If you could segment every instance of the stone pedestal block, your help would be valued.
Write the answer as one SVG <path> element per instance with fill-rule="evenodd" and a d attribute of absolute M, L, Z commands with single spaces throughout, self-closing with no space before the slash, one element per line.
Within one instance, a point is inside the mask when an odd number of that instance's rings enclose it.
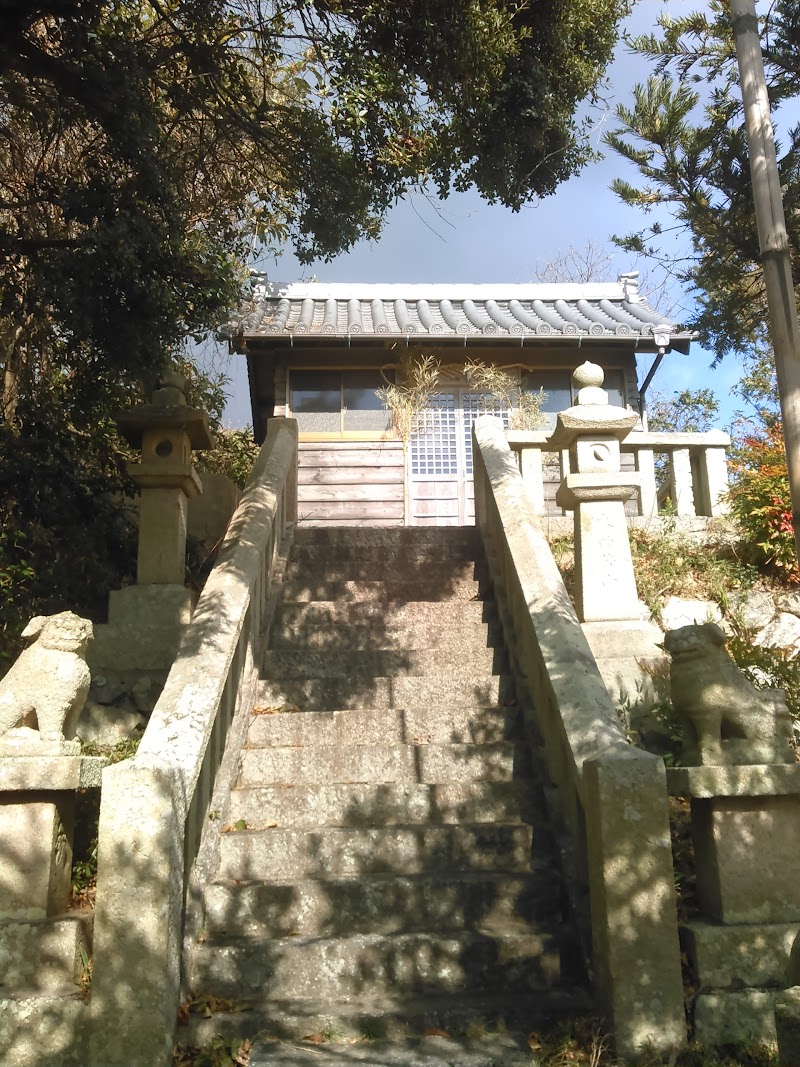
<path fill-rule="evenodd" d="M 109 599 L 109 624 L 95 625 L 95 638 L 86 656 L 93 675 L 93 692 L 98 691 L 100 679 L 106 676 L 125 676 L 128 682 L 130 672 L 152 672 L 168 670 L 173 662 L 186 627 L 191 621 L 193 606 L 193 593 L 182 585 L 138 585 L 111 592 Z"/>
<path fill-rule="evenodd" d="M 600 500 L 576 504 L 575 536 L 576 579 L 575 583 L 576 607 L 580 619 L 585 622 L 636 619 L 641 611 L 636 588 L 623 504 L 615 500 Z"/>
<path fill-rule="evenodd" d="M 621 1057 L 638 1057 L 645 1048 L 665 1054 L 685 1043 L 685 1023 L 676 909 L 663 762 L 656 757 L 632 748 L 627 753 L 589 759 L 583 765 L 583 807 L 586 823 L 588 876 L 590 893 L 595 981 L 601 1000 L 614 1028 L 616 1051 Z"/>
<path fill-rule="evenodd" d="M 191 620 L 193 608 L 193 594 L 181 583 L 172 584 L 144 585 L 129 586 L 119 590 L 112 590 L 109 595 L 109 624 L 121 624 L 145 628 L 155 621 L 159 624 L 188 624 Z"/>
<path fill-rule="evenodd" d="M 775 1025 L 778 1048 L 778 1061 L 781 1067 L 794 1067 L 800 1063 L 800 987 L 795 986 L 779 994 L 775 1002 Z"/>
<path fill-rule="evenodd" d="M 0 917 L 39 918 L 59 914 L 67 909 L 70 893 L 74 812 L 74 799 L 71 794 L 43 792 L 0 793 L 0 841 L 4 842 L 0 862 Z"/>
<path fill-rule="evenodd" d="M 779 988 L 785 984 L 788 964 L 793 943 L 800 930 L 800 923 L 778 924 L 767 923 L 722 925 L 696 920 L 682 926 L 682 941 L 697 975 L 700 991 L 741 990 L 748 987 Z"/>
<path fill-rule="evenodd" d="M 796 795 L 775 796 L 692 798 L 692 823 L 699 900 L 703 913 L 723 923 L 800 922 L 800 853 L 796 846 L 800 838 L 800 797 Z"/>
<path fill-rule="evenodd" d="M 698 1044 L 710 1047 L 729 1044 L 746 1044 L 755 1045 L 770 1044 L 775 1041 L 775 1003 L 779 992 L 762 990 L 746 989 L 741 991 L 698 995 L 695 1001 L 695 1040 Z"/>
<path fill-rule="evenodd" d="M 182 585 L 185 580 L 185 559 L 187 524 L 187 497 L 182 487 L 150 488 L 141 493 L 137 572 L 138 584 Z"/>

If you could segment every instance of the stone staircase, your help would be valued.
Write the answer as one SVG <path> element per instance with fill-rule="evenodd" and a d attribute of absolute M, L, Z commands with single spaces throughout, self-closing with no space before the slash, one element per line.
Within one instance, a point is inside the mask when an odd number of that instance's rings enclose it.
<path fill-rule="evenodd" d="M 91 912 L 65 914 L 44 918 L 3 918 L 0 922 L 0 1063 L 13 1067 L 29 1067 L 45 1063 L 64 1067 L 80 1063 L 74 1048 L 74 1035 L 85 1020 L 87 1009 L 84 986 L 91 952 Z"/>
<path fill-rule="evenodd" d="M 194 1041 L 222 1032 L 297 1040 L 310 1034 L 392 1036 L 439 1028 L 453 1034 L 484 1024 L 523 1029 L 583 1004 L 573 941 L 562 913 L 562 889 L 541 788 L 536 780 L 483 572 L 475 529 L 302 529 L 297 529 L 265 660 L 261 688 L 230 799 L 216 877 L 203 888 L 198 936 L 186 945 L 185 968 L 190 995 L 224 998 L 250 1009 L 194 1023 Z"/>

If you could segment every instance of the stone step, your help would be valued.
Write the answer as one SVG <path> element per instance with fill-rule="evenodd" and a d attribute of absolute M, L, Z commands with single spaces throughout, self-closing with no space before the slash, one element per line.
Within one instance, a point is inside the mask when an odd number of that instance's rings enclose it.
<path fill-rule="evenodd" d="M 367 783 L 371 784 L 469 782 L 478 780 L 506 781 L 530 774 L 530 755 L 525 745 L 511 742 L 497 742 L 488 744 L 396 745 L 318 745 L 303 747 L 243 748 L 237 788 L 270 785 L 320 785 L 340 783 Z"/>
<path fill-rule="evenodd" d="M 461 676 L 473 672 L 485 675 L 503 673 L 507 668 L 507 660 L 503 650 L 483 647 L 454 650 L 422 649 L 390 649 L 351 651 L 336 650 L 286 649 L 265 652 L 262 674 L 268 679 L 357 678 L 437 675 L 453 672 Z"/>
<path fill-rule="evenodd" d="M 411 621 L 405 624 L 393 624 L 379 618 L 364 622 L 348 623 L 344 612 L 343 620 L 332 626 L 329 622 L 318 626 L 311 622 L 287 622 L 282 618 L 270 631 L 270 649 L 329 649 L 338 651 L 384 649 L 436 649 L 452 651 L 493 647 L 503 644 L 498 624 L 479 620 L 450 620 L 443 626 L 441 620 Z"/>
<path fill-rule="evenodd" d="M 247 1011 L 219 1012 L 209 1017 L 193 1013 L 180 1037 L 182 1045 L 208 1045 L 217 1034 L 231 1039 L 268 1034 L 296 1043 L 311 1035 L 358 1042 L 360 1047 L 371 1050 L 375 1039 L 405 1040 L 410 1036 L 417 1037 L 433 1027 L 455 1034 L 471 1031 L 478 1025 L 498 1034 L 514 1028 L 526 1034 L 541 1024 L 551 1025 L 557 1019 L 591 1014 L 594 1004 L 585 984 L 572 980 L 569 984 L 538 991 L 535 997 L 463 992 L 454 996 L 371 997 L 368 1002 L 334 1003 L 329 1000 L 289 1001 L 276 997 L 264 1004 L 253 1004 Z M 309 1061 L 327 1066 L 326 1055 L 337 1053 L 336 1045 L 319 1044 L 316 1040 L 313 1044 L 318 1057 Z M 515 1062 L 502 1059 L 492 1061 L 492 1067 L 510 1067 Z M 448 1060 L 447 1067 L 463 1067 L 461 1059 Z M 530 1052 L 524 1067 L 535 1067 Z M 287 1061 L 291 1067 L 306 1060 Z"/>
<path fill-rule="evenodd" d="M 292 556 L 305 552 L 317 552 L 329 559 L 332 552 L 359 558 L 368 556 L 375 552 L 427 552 L 438 558 L 449 558 L 460 555 L 477 556 L 481 554 L 482 548 L 478 531 L 474 526 L 425 528 L 421 527 L 403 527 L 386 529 L 362 527 L 358 528 L 344 527 L 311 528 L 300 525 L 295 530 Z"/>
<path fill-rule="evenodd" d="M 271 713 L 257 713 L 252 716 L 247 737 L 247 747 L 383 744 L 486 743 L 521 738 L 521 714 L 518 707 L 512 705 L 503 707 L 437 708 L 435 715 L 429 707 L 307 712 L 279 711 Z"/>
<path fill-rule="evenodd" d="M 295 1000 L 330 999 L 339 1003 L 391 995 L 438 995 L 480 991 L 532 994 L 556 984 L 560 977 L 560 954 L 557 939 L 548 933 L 519 932 L 513 928 L 508 931 L 463 931 L 449 936 L 431 933 L 383 935 L 356 935 L 345 938 L 246 938 L 204 941 L 193 946 L 189 953 L 187 981 L 192 992 L 208 991 L 222 997 L 245 997 L 269 1000 L 271 996 Z"/>
<path fill-rule="evenodd" d="M 289 705 L 308 711 L 338 710 L 366 708 L 455 707 L 476 707 L 513 704 L 514 700 L 513 680 L 507 675 L 469 675 L 465 677 L 420 677 L 408 676 L 349 679 L 344 678 L 262 681 L 258 686 L 257 707 L 278 707 Z"/>
<path fill-rule="evenodd" d="M 471 578 L 456 578 L 446 583 L 432 583 L 422 580 L 329 580 L 324 577 L 310 576 L 302 579 L 289 580 L 283 583 L 281 596 L 284 602 L 298 603 L 316 601 L 358 602 L 362 601 L 393 602 L 426 601 L 430 602 L 469 601 L 478 598 L 480 594 L 480 584 Z"/>
<path fill-rule="evenodd" d="M 4 990 L 0 996 L 0 1063 L 7 1067 L 86 1067 L 86 1033 L 90 1022 L 89 1006 L 77 985 L 69 984 L 42 994 L 28 989 L 9 996 Z"/>
<path fill-rule="evenodd" d="M 231 793 L 228 821 L 233 824 L 243 819 L 253 830 L 274 822 L 281 828 L 314 829 L 323 826 L 362 827 L 395 825 L 453 824 L 463 820 L 474 823 L 532 821 L 537 813 L 537 797 L 532 787 L 526 782 L 480 781 L 452 784 L 327 784 L 307 786 L 293 784 L 258 786 L 234 789 Z"/>
<path fill-rule="evenodd" d="M 285 599 L 278 606 L 273 630 L 293 636 L 305 632 L 305 628 L 327 628 L 333 634 L 341 628 L 361 627 L 378 635 L 392 635 L 402 639 L 404 634 L 416 632 L 416 627 L 428 627 L 442 631 L 454 631 L 496 621 L 496 611 L 493 604 L 478 600 L 442 602 L 429 601 L 389 602 L 365 601 L 340 602 L 335 600 L 291 603 Z"/>
<path fill-rule="evenodd" d="M 56 917 L 29 920 L 7 919 L 0 921 L 0 986 L 4 993 L 19 990 L 42 993 L 61 988 L 66 984 L 80 982 L 83 969 L 83 960 L 91 956 L 92 914 L 87 912 Z"/>
<path fill-rule="evenodd" d="M 460 1067 L 532 1067 L 531 1049 L 526 1034 L 503 1032 L 473 1039 L 438 1035 L 375 1041 L 342 1042 L 297 1044 L 263 1039 L 257 1040 L 249 1056 L 249 1067 L 303 1067 L 308 1064 L 317 1067 L 353 1067 L 359 1065 L 372 1067 Z"/>
<path fill-rule="evenodd" d="M 380 553 L 372 553 L 368 556 L 325 557 L 322 553 L 318 558 L 306 558 L 307 554 L 302 552 L 292 558 L 285 568 L 284 581 L 303 582 L 310 578 L 321 581 L 394 581 L 426 583 L 441 592 L 441 599 L 446 599 L 449 587 L 455 582 L 466 580 L 487 583 L 488 575 L 485 563 L 471 559 L 462 560 Z"/>
<path fill-rule="evenodd" d="M 496 823 L 483 825 L 473 824 L 429 826 L 394 826 L 374 828 L 321 828 L 311 831 L 276 828 L 263 831 L 234 831 L 221 835 L 219 879 L 281 882 L 290 878 L 312 878 L 337 879 L 384 873 L 404 876 L 428 872 L 482 871 L 525 872 L 530 866 L 532 833 L 529 825 Z"/>
<path fill-rule="evenodd" d="M 545 869 L 523 874 L 474 873 L 413 876 L 384 875 L 335 880 L 301 880 L 293 884 L 270 884 L 259 882 L 218 882 L 207 885 L 204 891 L 204 932 L 206 936 L 224 935 L 273 937 L 308 936 L 344 937 L 354 933 L 391 934 L 424 930 L 451 931 L 516 922 L 528 923 L 557 922 L 561 912 L 560 883 Z"/>

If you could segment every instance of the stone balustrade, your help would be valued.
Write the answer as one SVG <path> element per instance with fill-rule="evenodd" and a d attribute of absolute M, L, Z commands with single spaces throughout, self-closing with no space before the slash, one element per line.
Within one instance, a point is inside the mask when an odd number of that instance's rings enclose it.
<path fill-rule="evenodd" d="M 542 739 L 548 770 L 557 792 L 568 887 L 585 953 L 590 957 L 597 998 L 614 1031 L 617 1054 L 634 1060 L 646 1047 L 650 1053 L 672 1054 L 686 1039 L 664 763 L 660 758 L 633 747 L 626 738 L 588 642 L 567 593 L 498 419 L 485 415 L 476 421 L 473 434 L 477 526 L 480 530 L 515 679 L 525 700 L 532 733 Z"/>
<path fill-rule="evenodd" d="M 267 639 L 275 569 L 289 528 L 295 523 L 297 511 L 297 425 L 293 419 L 270 419 L 267 437 L 215 563 L 134 758 L 107 769 L 103 774 L 98 844 L 98 870 L 89 1056 L 89 1067 L 166 1067 L 171 1063 L 179 995 L 182 939 L 199 873 L 214 863 L 219 834 L 203 835 L 203 829 L 224 820 L 225 791 L 214 787 L 231 778 L 255 700 L 259 663 Z"/>
<path fill-rule="evenodd" d="M 726 451 L 730 444 L 730 436 L 719 429 L 702 433 L 657 433 L 633 431 L 621 444 L 622 470 L 638 472 L 640 487 L 634 499 L 632 514 L 649 521 L 662 510 L 668 497 L 679 518 L 723 517 L 727 510 L 725 496 L 728 486 Z M 523 479 L 537 514 L 559 516 L 563 513 L 555 501 L 556 488 L 571 471 L 568 450 L 553 452 L 548 443 L 551 431 L 508 431 L 509 446 L 516 456 Z M 666 472 L 659 481 L 656 459 L 659 455 L 666 458 Z"/>

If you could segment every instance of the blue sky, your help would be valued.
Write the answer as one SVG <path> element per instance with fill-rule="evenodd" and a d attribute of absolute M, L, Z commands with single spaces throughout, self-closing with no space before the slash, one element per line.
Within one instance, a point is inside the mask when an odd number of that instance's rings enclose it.
<path fill-rule="evenodd" d="M 303 268 L 289 251 L 277 259 L 261 258 L 255 265 L 277 281 L 297 280 L 432 283 L 520 283 L 532 280 L 536 269 L 573 246 L 582 248 L 588 240 L 597 246 L 608 246 L 611 233 L 627 233 L 640 223 L 639 213 L 621 203 L 608 187 L 615 176 L 627 176 L 634 182 L 636 172 L 617 156 L 609 155 L 559 187 L 554 195 L 515 213 L 503 207 L 486 205 L 475 192 L 454 195 L 443 203 L 415 193 L 392 210 L 380 240 L 360 243 L 350 252 L 328 262 Z M 726 424 L 737 404 L 730 391 L 740 374 L 736 360 L 727 358 L 719 368 L 710 371 L 710 356 L 695 344 L 689 357 L 673 353 L 665 359 L 650 388 L 666 394 L 687 387 L 711 386 L 722 403 L 721 424 Z M 598 147 L 604 130 L 614 125 L 613 109 L 617 101 L 628 103 L 633 85 L 648 76 L 648 64 L 630 55 L 621 44 L 608 73 L 611 86 L 605 94 L 607 111 L 592 110 L 594 144 Z M 231 426 L 247 425 L 251 419 L 244 357 L 229 357 L 221 348 L 209 358 L 231 378 L 231 397 L 225 420 Z M 655 28 L 657 16 L 666 7 L 673 16 L 698 8 L 697 0 L 639 0 L 625 28 L 634 34 Z M 614 260 L 620 271 L 646 267 L 622 256 Z M 640 369 L 640 379 L 647 370 L 647 360 Z"/>

